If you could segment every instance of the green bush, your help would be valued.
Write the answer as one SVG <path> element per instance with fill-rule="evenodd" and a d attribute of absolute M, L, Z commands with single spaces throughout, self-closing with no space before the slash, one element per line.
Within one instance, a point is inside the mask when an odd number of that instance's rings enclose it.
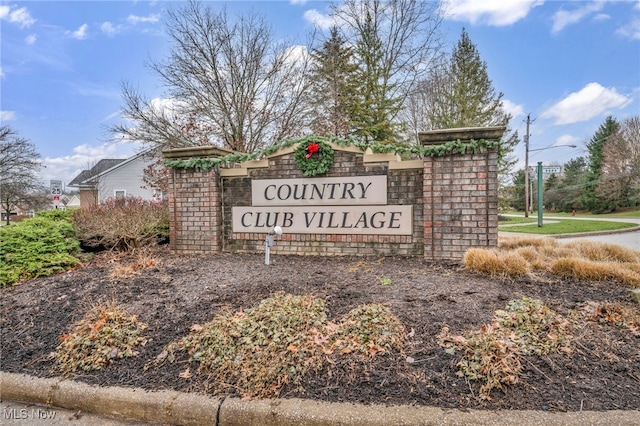
<path fill-rule="evenodd" d="M 160 239 L 166 238 L 169 226 L 169 213 L 167 203 L 146 200 L 134 197 L 128 197 L 121 200 L 111 198 L 97 205 L 77 210 L 72 213 L 72 222 L 76 229 L 78 239 L 85 245 L 89 247 L 102 247 L 109 250 L 128 251 L 155 244 Z"/>
<path fill-rule="evenodd" d="M 9 286 L 19 281 L 34 278 L 40 276 L 47 276 L 64 271 L 75 266 L 80 261 L 73 255 L 79 252 L 79 244 L 76 238 L 73 226 L 68 219 L 68 214 L 61 211 L 56 211 L 39 214 L 34 218 L 25 220 L 13 225 L 0 228 L 0 287 Z"/>

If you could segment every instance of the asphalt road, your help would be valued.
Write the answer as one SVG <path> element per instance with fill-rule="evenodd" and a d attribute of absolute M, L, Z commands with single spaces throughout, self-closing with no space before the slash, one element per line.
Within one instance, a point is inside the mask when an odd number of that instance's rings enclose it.
<path fill-rule="evenodd" d="M 587 235 L 585 234 L 573 237 L 565 237 L 559 238 L 561 242 L 569 242 L 584 239 L 597 242 L 610 243 L 626 247 L 635 250 L 640 251 L 640 229 L 632 232 L 626 231 L 618 231 L 613 233 L 601 235 Z M 640 219 L 624 218 L 591 218 L 570 218 L 573 220 L 598 220 L 618 222 L 635 223 L 640 225 Z M 562 217 L 544 216 L 544 221 L 549 220 L 567 220 L 567 217 Z M 520 233 L 511 233 L 500 231 L 500 234 L 507 234 L 516 236 L 525 234 Z M 531 236 L 544 237 L 544 235 L 530 234 L 526 234 Z"/>

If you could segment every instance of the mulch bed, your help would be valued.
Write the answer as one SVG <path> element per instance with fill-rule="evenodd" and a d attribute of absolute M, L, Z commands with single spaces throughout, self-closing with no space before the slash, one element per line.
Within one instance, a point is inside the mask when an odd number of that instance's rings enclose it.
<path fill-rule="evenodd" d="M 429 405 L 446 408 L 523 409 L 559 411 L 640 409 L 640 337 L 624 327 L 591 320 L 573 330 L 572 352 L 523 357 L 523 371 L 517 383 L 492 392 L 491 401 L 477 399 L 480 384 L 456 375 L 461 353 L 448 354 L 438 344 L 437 336 L 446 325 L 452 334 L 464 334 L 492 321 L 493 313 L 512 300 L 526 296 L 543 300 L 550 308 L 565 316 L 586 302 L 627 301 L 627 289 L 608 283 L 592 283 L 541 275 L 516 280 L 487 277 L 466 272 L 458 265 L 430 263 L 414 258 L 309 257 L 272 254 L 272 265 L 265 267 L 263 254 L 233 254 L 176 256 L 163 247 L 154 252 L 157 265 L 139 270 L 139 274 L 125 279 L 109 278 L 114 265 L 107 253 L 99 254 L 81 268 L 51 277 L 35 279 L 1 290 L 0 319 L 2 330 L 0 370 L 43 377 L 57 376 L 51 355 L 59 343 L 59 337 L 89 309 L 103 302 L 115 301 L 150 326 L 145 333 L 151 340 L 136 357 L 120 360 L 101 370 L 76 374 L 72 379 L 96 385 L 141 387 L 149 390 L 170 389 L 191 392 L 207 392 L 206 378 L 192 365 L 193 377 L 179 378 L 186 361 L 164 364 L 159 368 L 144 369 L 145 363 L 160 354 L 166 345 L 188 334 L 192 325 L 205 323 L 224 310 L 246 309 L 280 291 L 324 298 L 330 318 L 338 318 L 359 304 L 386 303 L 410 333 L 405 344 L 405 353 L 370 357 L 331 354 L 321 370 L 308 373 L 300 387 L 285 385 L 279 397 L 299 397 L 327 401 L 366 403 Z"/>

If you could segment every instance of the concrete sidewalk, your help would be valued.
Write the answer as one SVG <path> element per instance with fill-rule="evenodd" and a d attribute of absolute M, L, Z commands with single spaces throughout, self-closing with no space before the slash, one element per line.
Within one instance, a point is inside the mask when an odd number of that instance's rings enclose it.
<path fill-rule="evenodd" d="M 50 424 L 121 425 L 143 423 L 178 425 L 244 426 L 251 425 L 280 426 L 324 426 L 331 425 L 354 426 L 423 425 L 515 425 L 522 426 L 553 425 L 570 426 L 603 425 L 634 426 L 640 424 L 640 410 L 628 411 L 581 412 L 504 411 L 454 410 L 431 407 L 364 405 L 345 403 L 331 403 L 299 399 L 243 400 L 236 398 L 222 398 L 171 391 L 149 392 L 141 389 L 112 387 L 98 387 L 59 378 L 38 378 L 19 374 L 0 372 L 0 396 L 8 407 L 12 405 L 6 401 L 21 401 L 49 407 L 49 412 L 38 407 L 38 411 L 25 411 L 24 415 L 33 417 L 63 409 L 86 414 L 82 422 L 74 421 L 73 416 L 65 423 L 21 423 L 24 424 Z M 22 411 L 3 411 L 0 423 L 9 425 Z M 64 414 L 59 419 L 64 422 Z"/>

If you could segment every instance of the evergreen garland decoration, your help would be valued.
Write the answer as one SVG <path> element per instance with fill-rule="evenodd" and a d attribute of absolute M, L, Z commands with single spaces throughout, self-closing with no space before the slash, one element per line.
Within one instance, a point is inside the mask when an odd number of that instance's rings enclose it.
<path fill-rule="evenodd" d="M 333 151 L 329 143 L 343 147 L 356 147 L 364 152 L 369 147 L 373 153 L 390 153 L 405 156 L 409 156 L 421 158 L 428 157 L 441 157 L 447 155 L 468 153 L 473 154 L 484 149 L 500 148 L 500 141 L 479 139 L 463 142 L 459 140 L 446 142 L 440 145 L 420 146 L 405 146 L 390 144 L 368 143 L 352 138 L 345 139 L 334 137 L 309 136 L 298 139 L 294 139 L 281 142 L 254 153 L 234 153 L 221 157 L 213 158 L 165 159 L 164 166 L 178 169 L 188 169 L 193 168 L 206 171 L 221 165 L 231 165 L 253 160 L 257 160 L 275 153 L 282 149 L 299 144 L 296 150 L 302 146 L 303 159 L 306 154 L 305 150 L 311 142 L 326 146 L 331 149 L 331 165 L 333 161 Z"/>
<path fill-rule="evenodd" d="M 334 151 L 332 147 L 321 139 L 314 139 L 307 143 L 300 143 L 296 148 L 294 152 L 295 161 L 298 167 L 303 173 L 304 177 L 313 177 L 327 173 L 331 168 L 333 164 L 333 159 Z"/>

